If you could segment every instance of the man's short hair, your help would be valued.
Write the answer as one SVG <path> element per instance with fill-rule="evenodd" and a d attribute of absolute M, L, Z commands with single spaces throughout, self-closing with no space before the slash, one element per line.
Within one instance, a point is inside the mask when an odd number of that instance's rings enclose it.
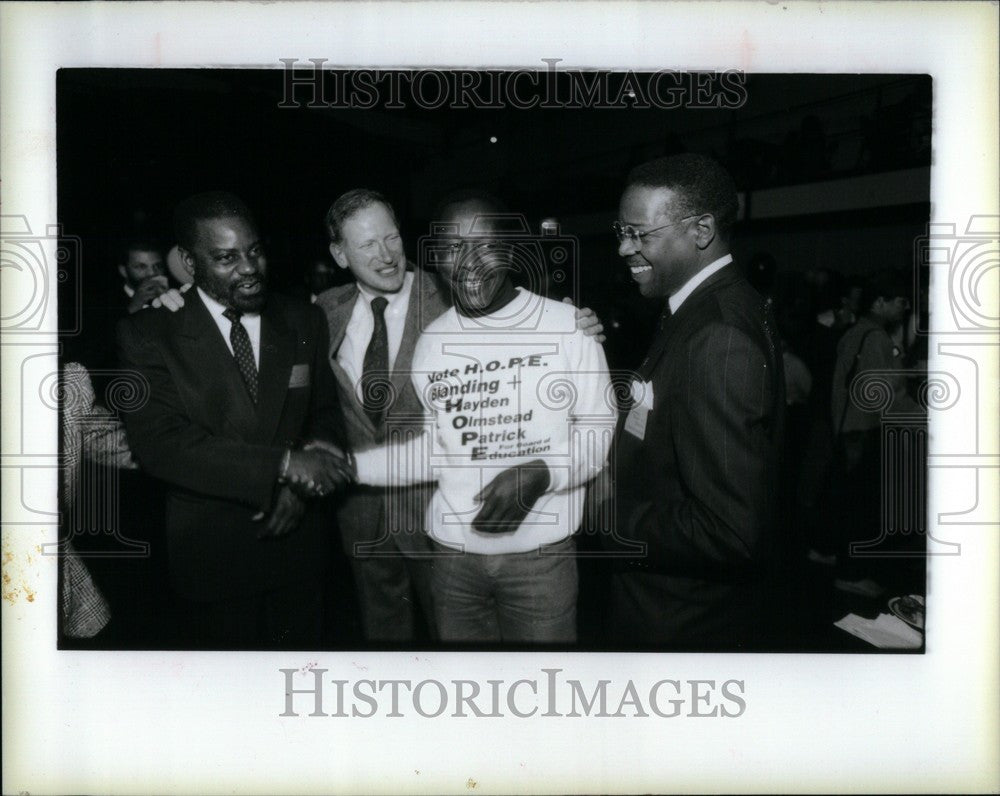
<path fill-rule="evenodd" d="M 490 212 L 498 214 L 507 213 L 508 209 L 505 203 L 492 193 L 484 188 L 473 186 L 454 190 L 445 195 L 437 204 L 434 211 L 434 220 L 440 220 L 445 211 L 454 206 L 472 203 L 479 204 Z"/>
<path fill-rule="evenodd" d="M 226 218 L 241 218 L 247 221 L 251 226 L 256 227 L 254 217 L 247 204 L 234 194 L 224 191 L 211 191 L 190 196 L 180 202 L 174 209 L 174 230 L 177 243 L 182 247 L 189 250 L 193 248 L 197 235 L 197 223 L 204 220 Z"/>
<path fill-rule="evenodd" d="M 898 297 L 910 299 L 911 287 L 900 272 L 892 270 L 884 270 L 866 277 L 861 282 L 861 290 L 859 304 L 859 308 L 861 315 L 870 312 L 873 305 L 880 297 L 887 301 L 891 301 Z"/>
<path fill-rule="evenodd" d="M 525 232 L 527 222 L 521 214 L 511 212 L 507 204 L 486 188 L 474 186 L 457 189 L 446 194 L 436 206 L 432 220 L 436 222 L 443 221 L 448 211 L 456 207 L 472 204 L 477 206 L 483 211 L 482 215 L 492 218 L 492 227 L 495 232 L 521 234 Z"/>
<path fill-rule="evenodd" d="M 663 157 L 636 166 L 628 175 L 627 186 L 635 185 L 652 188 L 666 188 L 676 193 L 680 202 L 680 210 L 684 216 L 710 213 L 715 218 L 717 231 L 723 240 L 728 241 L 737 218 L 738 202 L 735 184 L 731 176 L 717 161 L 705 155 L 686 153 Z"/>
<path fill-rule="evenodd" d="M 385 206 L 397 225 L 398 221 L 394 208 L 382 194 L 371 189 L 360 188 L 350 190 L 340 195 L 333 203 L 327 211 L 324 222 L 331 243 L 339 243 L 342 238 L 342 231 L 343 225 L 348 218 L 358 211 L 376 204 L 381 204 Z"/>
<path fill-rule="evenodd" d="M 120 240 L 117 249 L 117 265 L 125 265 L 128 260 L 129 253 L 134 251 L 155 252 L 162 256 L 164 253 L 164 248 L 160 242 L 152 237 L 144 236 L 135 236 Z"/>

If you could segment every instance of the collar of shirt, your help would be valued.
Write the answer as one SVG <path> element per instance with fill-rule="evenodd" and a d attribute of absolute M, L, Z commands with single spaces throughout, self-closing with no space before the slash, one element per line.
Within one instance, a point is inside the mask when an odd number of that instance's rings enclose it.
<path fill-rule="evenodd" d="M 230 339 L 231 323 L 223 314 L 227 308 L 209 295 L 199 287 L 196 287 L 198 293 L 220 331 L 225 342 L 231 353 L 234 353 Z M 240 321 L 248 333 L 254 354 L 256 364 L 259 370 L 260 361 L 261 316 L 257 313 L 244 313 Z"/>
<path fill-rule="evenodd" d="M 669 297 L 669 303 L 672 314 L 676 314 L 683 302 L 693 293 L 696 288 L 710 276 L 725 266 L 733 262 L 732 254 L 726 254 L 706 266 L 692 277 L 673 295 Z"/>
<path fill-rule="evenodd" d="M 404 276 L 404 281 L 400 290 L 395 293 L 389 294 L 375 293 L 359 283 L 357 285 L 359 296 L 358 300 L 363 301 L 370 308 L 372 300 L 379 296 L 384 297 L 388 303 L 385 312 L 387 318 L 392 314 L 396 314 L 402 309 L 404 313 L 407 305 L 414 278 L 414 272 L 408 270 Z"/>
<path fill-rule="evenodd" d="M 135 290 L 127 283 L 123 283 L 123 289 L 126 296 L 131 299 L 135 294 Z"/>
<path fill-rule="evenodd" d="M 370 303 L 377 295 L 357 283 L 358 294 L 341 343 L 337 353 L 337 360 L 344 369 L 353 383 L 359 385 L 362 376 L 364 356 L 374 331 L 374 318 Z M 384 314 L 388 339 L 388 350 L 390 371 L 395 365 L 396 357 L 401 346 L 410 297 L 413 287 L 415 275 L 411 270 L 405 274 L 403 286 L 398 292 L 382 296 L 388 301 Z"/>

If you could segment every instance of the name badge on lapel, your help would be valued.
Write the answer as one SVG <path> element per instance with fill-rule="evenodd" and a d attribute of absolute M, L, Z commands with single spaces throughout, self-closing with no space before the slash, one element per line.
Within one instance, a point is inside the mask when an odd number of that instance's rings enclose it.
<path fill-rule="evenodd" d="M 637 381 L 633 381 L 631 387 L 631 393 L 633 405 L 626 418 L 624 430 L 640 440 L 644 440 L 649 412 L 653 410 L 653 389 L 651 381 L 644 383 Z"/>
<path fill-rule="evenodd" d="M 289 379 L 288 388 L 297 388 L 308 387 L 310 384 L 310 365 L 307 363 L 293 365 Z"/>

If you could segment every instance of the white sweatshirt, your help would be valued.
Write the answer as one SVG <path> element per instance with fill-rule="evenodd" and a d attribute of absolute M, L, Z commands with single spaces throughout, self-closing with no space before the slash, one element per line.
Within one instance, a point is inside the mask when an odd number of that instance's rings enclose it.
<path fill-rule="evenodd" d="M 406 441 L 355 454 L 359 480 L 366 484 L 403 486 L 426 481 L 439 483 L 428 509 L 427 530 L 441 544 L 479 554 L 524 553 L 574 534 L 581 522 L 586 483 L 606 462 L 617 417 L 605 356 L 600 345 L 576 329 L 575 308 L 520 289 L 518 297 L 493 315 L 469 319 L 451 308 L 430 325 L 418 341 L 413 359 L 413 383 L 429 415 L 426 434 L 397 434 Z M 550 468 L 550 485 L 515 532 L 500 534 L 476 532 L 471 525 L 481 506 L 474 496 L 503 470 L 540 458 Z"/>

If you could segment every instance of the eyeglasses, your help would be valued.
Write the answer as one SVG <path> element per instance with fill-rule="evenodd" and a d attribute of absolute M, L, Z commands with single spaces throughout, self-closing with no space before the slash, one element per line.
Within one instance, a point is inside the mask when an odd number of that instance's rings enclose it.
<path fill-rule="evenodd" d="M 611 226 L 620 244 L 628 241 L 637 248 L 641 247 L 643 239 L 649 235 L 672 226 L 676 225 L 696 216 L 690 215 L 675 222 L 657 227 L 649 230 L 641 231 L 636 230 L 632 225 L 623 225 L 619 222 L 613 222 Z"/>

